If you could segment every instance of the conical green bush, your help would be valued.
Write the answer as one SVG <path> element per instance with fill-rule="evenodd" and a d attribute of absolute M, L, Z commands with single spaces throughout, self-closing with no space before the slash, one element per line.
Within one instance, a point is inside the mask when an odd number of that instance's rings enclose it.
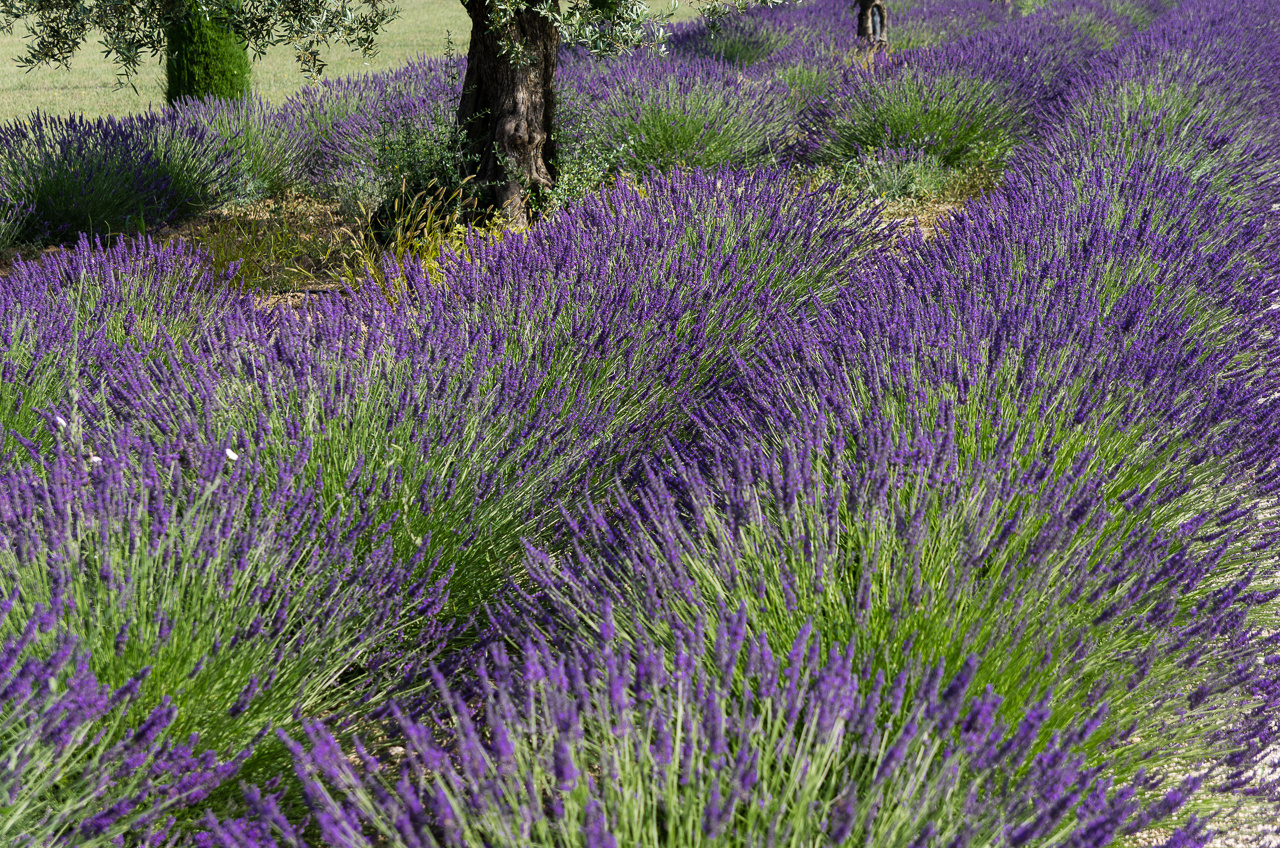
<path fill-rule="evenodd" d="M 202 98 L 212 96 L 232 100 L 243 99 L 251 90 L 251 66 L 247 45 L 220 25 L 218 21 L 192 3 L 192 13 L 183 20 L 166 26 L 166 55 L 165 59 L 166 101 L 171 105 L 183 97 Z"/>

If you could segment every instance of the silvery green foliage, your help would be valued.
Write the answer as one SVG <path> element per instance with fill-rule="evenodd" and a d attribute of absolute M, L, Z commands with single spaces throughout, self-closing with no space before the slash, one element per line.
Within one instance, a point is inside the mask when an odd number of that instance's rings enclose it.
<path fill-rule="evenodd" d="M 288 128 L 298 154 L 305 186 L 321 196 L 338 200 L 345 212 L 373 211 L 381 203 L 398 195 L 404 183 L 412 196 L 432 184 L 451 192 L 469 174 L 463 159 L 460 133 L 455 118 L 465 60 L 461 57 L 422 57 L 392 71 L 339 79 L 327 79 L 288 98 L 276 112 L 281 130 Z"/>
<path fill-rule="evenodd" d="M 871 161 L 911 153 L 932 157 L 947 167 L 999 166 L 1006 160 L 1016 145 L 1060 121 L 1064 98 L 1078 86 L 1087 69 L 1097 63 L 1100 48 L 1076 29 L 1071 16 L 1091 9 L 1093 3 L 1064 3 L 1036 16 L 1013 21 L 923 50 L 905 51 L 869 65 L 854 65 L 842 70 L 822 96 L 813 100 L 798 117 L 803 129 L 793 148 L 801 159 L 828 164 Z"/>
<path fill-rule="evenodd" d="M 355 179 L 357 175 L 374 182 L 391 178 L 391 174 L 377 172 L 379 148 L 388 127 L 412 121 L 415 129 L 431 130 L 446 121 L 452 124 L 466 59 L 459 57 L 434 57 L 420 56 L 393 70 L 350 77 L 325 79 L 288 97 L 277 111 L 278 123 L 297 130 L 299 153 L 304 180 L 322 193 L 336 180 Z"/>
<path fill-rule="evenodd" d="M 710 169 L 729 164 L 767 166 L 773 164 L 788 127 L 784 100 L 789 90 L 783 81 L 745 77 L 736 67 L 713 58 L 682 55 L 663 57 L 636 51 L 590 73 L 575 73 L 565 83 L 574 102 L 591 104 L 574 117 L 584 121 L 591 143 L 611 151 L 619 169 L 639 174 L 649 167 L 666 170 L 678 165 Z"/>
<path fill-rule="evenodd" d="M 665 35 L 661 22 L 675 10 L 675 0 L 666 16 L 652 14 L 644 0 L 613 0 L 614 13 L 606 18 L 598 11 L 603 4 L 589 0 L 570 0 L 564 13 L 556 12 L 548 3 L 543 3 L 544 15 L 556 23 L 565 42 L 586 47 L 595 55 L 611 56 L 637 46 L 660 46 Z M 513 13 L 520 4 L 498 1 L 494 3 L 499 21 Z"/>
<path fill-rule="evenodd" d="M 33 36 L 26 55 L 17 61 L 24 67 L 55 63 L 67 68 L 74 53 L 85 43 L 90 31 L 100 31 L 106 52 L 121 68 L 116 87 L 129 86 L 146 50 L 154 57 L 165 51 L 164 26 L 177 15 L 202 12 L 219 14 L 227 23 L 228 30 L 245 39 L 259 57 L 271 46 L 289 44 L 296 48 L 302 72 L 310 79 L 322 74 L 325 64 L 319 57 L 318 48 L 333 38 L 371 57 L 377 54 L 373 36 L 398 15 L 397 10 L 386 8 L 387 0 L 287 0 L 284 4 L 270 0 L 208 0 L 189 13 L 185 4 L 173 4 L 165 0 L 99 0 L 90 4 L 74 0 L 5 0 L 0 5 L 0 28 L 11 34 L 14 22 L 25 19 Z"/>
<path fill-rule="evenodd" d="M 290 445 L 284 467 L 272 467 L 270 420 L 255 413 L 245 437 L 225 426 L 227 414 L 243 413 L 257 382 L 235 372 L 234 361 L 262 370 L 246 338 L 270 338 L 272 327 L 210 270 L 207 256 L 180 243 L 168 247 L 131 239 L 106 250 L 83 239 L 76 249 L 39 263 L 18 262 L 0 287 L 0 333 L 7 347 L 0 383 L 4 453 L 0 471 L 0 573 L 8 615 L 0 623 L 0 728 L 14 759 L 0 786 L 16 806 L 0 801 L 0 830 L 31 836 L 33 845 L 106 845 L 126 828 L 136 836 L 156 824 L 162 837 L 190 804 L 204 801 L 245 764 L 258 773 L 285 752 L 263 731 L 330 704 L 341 689 L 364 705 L 372 691 L 353 691 L 338 679 L 358 656 L 413 623 L 419 646 L 431 640 L 441 584 L 390 558 L 382 524 L 327 505 L 304 443 Z M 371 506 L 381 501 L 344 473 L 345 492 Z M 42 662 L 53 670 L 32 684 L 29 677 Z"/>
<path fill-rule="evenodd" d="M 5 757 L 0 766 L 0 841 L 13 846 L 106 845 L 130 835 L 141 846 L 163 845 L 173 823 L 173 814 L 202 800 L 214 786 L 236 774 L 253 745 L 222 762 L 213 752 L 195 753 L 195 740 L 178 741 L 169 733 L 177 711 L 167 699 L 149 711 L 139 704 L 139 689 L 149 678 L 151 669 L 144 666 L 119 687 L 103 685 L 90 668 L 88 652 L 64 629 L 76 609 L 67 596 L 55 593 L 49 604 L 24 609 L 18 592 L 0 599 L 0 678 L 3 682 L 0 733 Z M 105 731 L 124 724 L 135 728 L 129 736 Z"/>

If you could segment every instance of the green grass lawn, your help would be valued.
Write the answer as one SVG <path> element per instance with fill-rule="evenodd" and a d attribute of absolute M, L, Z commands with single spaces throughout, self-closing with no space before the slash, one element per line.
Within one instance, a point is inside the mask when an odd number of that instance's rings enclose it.
<path fill-rule="evenodd" d="M 127 87 L 115 91 L 117 67 L 103 55 L 99 32 L 94 31 L 72 60 L 69 70 L 50 65 L 27 71 L 14 60 L 27 52 L 25 24 L 17 23 L 11 35 L 0 34 L 0 53 L 6 66 L 0 73 L 0 122 L 23 118 L 37 109 L 54 114 L 82 113 L 86 117 L 133 114 L 164 106 L 163 56 L 144 57 L 139 73 L 133 81 L 138 93 Z M 378 56 L 366 60 L 358 51 L 337 43 L 319 52 L 327 64 L 326 78 L 391 70 L 420 54 L 439 55 L 446 52 L 447 39 L 451 37 L 456 49 L 463 52 L 469 43 L 471 22 L 460 0 L 399 0 L 400 14 L 377 39 Z M 276 105 L 307 84 L 290 45 L 273 47 L 253 65 L 253 88 Z M 682 3 L 674 20 L 685 20 L 696 16 L 697 9 Z M 667 8 L 665 0 L 651 0 L 650 7 L 658 11 Z"/>

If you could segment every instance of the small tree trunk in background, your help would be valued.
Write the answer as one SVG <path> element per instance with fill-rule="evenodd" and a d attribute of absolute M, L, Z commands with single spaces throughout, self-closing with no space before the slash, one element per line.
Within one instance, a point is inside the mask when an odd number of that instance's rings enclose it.
<path fill-rule="evenodd" d="M 191 8 L 185 19 L 171 23 L 165 30 L 166 40 L 165 66 L 166 88 L 166 102 L 171 105 L 182 96 L 200 98 L 211 96 L 234 100 L 242 99 L 251 91 L 251 63 L 246 45 L 196 8 Z"/>
<path fill-rule="evenodd" d="M 870 39 L 875 50 L 888 48 L 889 12 L 884 0 L 858 0 L 858 37 Z"/>
<path fill-rule="evenodd" d="M 552 138 L 555 114 L 554 78 L 561 36 L 553 24 L 531 9 L 520 13 L 498 32 L 491 29 L 488 0 L 464 0 L 473 24 L 466 72 L 457 117 L 466 139 L 466 152 L 477 171 L 477 179 L 487 201 L 506 214 L 511 225 L 522 228 L 530 222 L 526 191 L 535 187 L 550 190 L 555 180 L 555 146 Z M 523 64 L 499 53 L 499 43 L 504 39 L 523 47 L 530 60 Z"/>

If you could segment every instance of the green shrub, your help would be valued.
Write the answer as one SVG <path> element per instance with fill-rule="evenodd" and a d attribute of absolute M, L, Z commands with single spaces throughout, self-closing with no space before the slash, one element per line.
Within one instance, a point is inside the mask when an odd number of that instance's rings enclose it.
<path fill-rule="evenodd" d="M 233 100 L 244 98 L 251 91 L 251 66 L 246 44 L 224 28 L 197 5 L 193 5 L 184 19 L 170 23 L 165 29 L 166 43 L 165 68 L 166 87 L 165 96 L 170 105 L 185 97 L 201 98 L 211 96 Z"/>

